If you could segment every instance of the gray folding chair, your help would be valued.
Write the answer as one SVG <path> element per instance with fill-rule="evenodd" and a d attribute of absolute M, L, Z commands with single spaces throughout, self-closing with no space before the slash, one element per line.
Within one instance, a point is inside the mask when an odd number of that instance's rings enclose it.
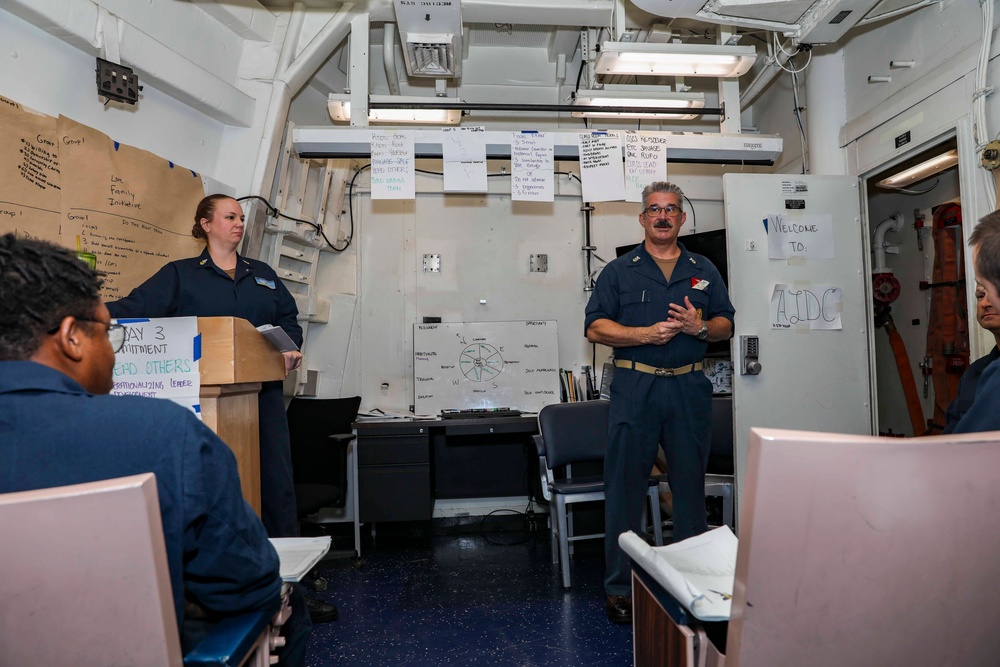
<path fill-rule="evenodd" d="M 571 543 L 579 540 L 603 538 L 605 533 L 573 535 L 571 505 L 575 503 L 604 500 L 604 488 L 603 475 L 572 476 L 571 465 L 587 462 L 603 462 L 607 444 L 609 402 L 604 400 L 554 404 L 543 407 L 538 416 L 540 435 L 535 438 L 541 463 L 543 496 L 550 504 L 551 538 L 554 564 L 557 560 L 561 565 L 563 587 L 571 588 L 569 559 L 572 552 Z M 648 495 L 656 545 L 663 545 L 657 479 L 652 476 L 648 482 Z M 557 477 L 556 471 L 564 468 L 566 475 Z"/>

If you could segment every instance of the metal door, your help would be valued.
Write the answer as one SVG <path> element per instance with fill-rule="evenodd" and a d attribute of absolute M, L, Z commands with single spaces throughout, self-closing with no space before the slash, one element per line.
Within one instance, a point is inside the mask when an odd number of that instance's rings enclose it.
<path fill-rule="evenodd" d="M 869 289 L 865 259 L 868 246 L 860 211 L 859 180 L 855 177 L 833 176 L 728 174 L 723 177 L 731 298 L 736 310 L 733 349 L 734 436 L 738 501 L 741 497 L 749 429 L 754 426 L 872 435 L 873 422 L 869 331 L 870 325 Z M 770 258 L 769 233 L 772 243 L 783 238 L 782 259 Z M 755 374 L 751 356 L 755 343 L 760 371 Z M 777 284 L 788 286 L 774 302 Z"/>

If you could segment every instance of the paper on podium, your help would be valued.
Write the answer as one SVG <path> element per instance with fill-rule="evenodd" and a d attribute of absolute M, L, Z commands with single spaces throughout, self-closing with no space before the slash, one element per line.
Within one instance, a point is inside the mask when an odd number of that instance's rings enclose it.
<path fill-rule="evenodd" d="M 298 351 L 299 347 L 294 342 L 281 327 L 266 324 L 255 328 L 280 352 Z"/>
<path fill-rule="evenodd" d="M 660 547 L 652 547 L 632 532 L 624 533 L 619 537 L 619 545 L 631 557 L 635 564 L 648 574 L 698 619 L 706 621 L 721 621 L 729 619 L 735 574 L 738 540 L 726 525 L 677 543 Z"/>
<path fill-rule="evenodd" d="M 284 582 L 297 582 L 327 554 L 331 544 L 331 539 L 328 535 L 323 537 L 297 538 L 270 538 L 269 540 L 277 551 L 280 563 L 280 576 Z"/>

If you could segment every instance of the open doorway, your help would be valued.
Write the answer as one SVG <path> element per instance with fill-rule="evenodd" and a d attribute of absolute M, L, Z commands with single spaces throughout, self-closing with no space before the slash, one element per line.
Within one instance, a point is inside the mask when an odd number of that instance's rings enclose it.
<path fill-rule="evenodd" d="M 866 181 L 875 321 L 874 335 L 876 414 L 878 434 L 908 436 L 940 433 L 946 422 L 945 411 L 957 391 L 958 381 L 969 362 L 969 326 L 975 326 L 975 314 L 970 318 L 967 305 L 966 274 L 959 176 L 956 139 L 950 138 L 925 148 L 899 163 L 869 175 Z M 938 166 L 905 180 L 886 183 L 885 179 L 938 158 Z"/>

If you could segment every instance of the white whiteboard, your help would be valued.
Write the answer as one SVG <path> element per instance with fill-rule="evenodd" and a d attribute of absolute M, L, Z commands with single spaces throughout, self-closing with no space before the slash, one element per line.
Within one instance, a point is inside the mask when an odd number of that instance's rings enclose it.
<path fill-rule="evenodd" d="M 441 410 L 504 407 L 535 413 L 545 405 L 560 401 L 557 322 L 552 320 L 423 324 L 414 324 L 414 413 L 424 415 L 438 414 Z"/>

